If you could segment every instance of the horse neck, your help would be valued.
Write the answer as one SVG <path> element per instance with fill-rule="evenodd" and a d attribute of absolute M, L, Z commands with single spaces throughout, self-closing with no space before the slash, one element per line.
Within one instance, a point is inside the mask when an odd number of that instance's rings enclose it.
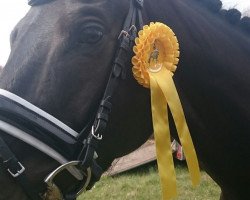
<path fill-rule="evenodd" d="M 226 147 L 235 145 L 235 138 L 239 137 L 243 140 L 248 141 L 245 146 L 249 146 L 249 137 L 250 127 L 248 126 L 250 117 L 250 106 L 248 102 L 250 101 L 249 81 L 250 75 L 249 59 L 250 49 L 250 39 L 242 32 L 226 22 L 217 15 L 212 13 L 196 1 L 191 0 L 185 1 L 177 1 L 173 0 L 163 1 L 158 0 L 153 2 L 147 2 L 146 10 L 149 21 L 160 21 L 165 23 L 171 27 L 176 34 L 180 44 L 180 62 L 174 76 L 174 80 L 184 108 L 185 114 L 196 149 L 202 163 L 205 164 L 205 168 L 218 183 L 226 177 L 217 172 L 225 169 L 225 163 L 230 162 L 230 159 L 221 161 L 221 157 L 216 152 L 222 152 L 226 154 Z M 243 152 L 243 148 L 236 148 L 233 157 L 237 158 L 237 152 Z M 227 172 L 229 174 L 233 173 L 233 168 L 229 168 Z M 213 148 L 210 147 L 213 143 Z"/>

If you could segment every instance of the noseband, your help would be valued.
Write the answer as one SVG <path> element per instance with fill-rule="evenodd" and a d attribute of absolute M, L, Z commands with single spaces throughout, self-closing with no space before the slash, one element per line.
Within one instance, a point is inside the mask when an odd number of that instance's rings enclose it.
<path fill-rule="evenodd" d="M 73 133 L 68 134 L 69 130 L 62 131 L 63 128 L 59 128 L 54 124 L 62 123 L 52 117 L 46 118 L 47 114 L 43 111 L 41 111 L 43 120 L 42 122 L 38 122 L 28 116 L 25 117 L 25 119 L 39 125 L 40 129 L 46 131 L 51 137 L 51 143 L 47 141 L 48 138 L 36 135 L 31 131 L 25 133 L 14 126 L 8 124 L 9 119 L 4 118 L 5 122 L 1 117 L 8 109 L 0 103 L 0 131 L 15 137 L 36 148 L 62 164 L 45 178 L 44 182 L 47 188 L 51 190 L 55 187 L 54 178 L 59 174 L 66 169 L 81 183 L 71 191 L 64 192 L 60 190 L 62 194 L 61 198 L 68 200 L 74 200 L 82 192 L 92 187 L 95 182 L 99 180 L 103 172 L 102 168 L 97 164 L 96 159 L 98 156 L 96 152 L 99 143 L 102 139 L 109 120 L 109 116 L 111 112 L 113 94 L 117 87 L 121 79 L 125 79 L 127 69 L 126 68 L 132 53 L 132 48 L 134 44 L 135 37 L 137 36 L 137 30 L 142 28 L 143 24 L 141 11 L 143 7 L 143 0 L 131 0 L 129 11 L 125 20 L 123 28 L 118 38 L 118 46 L 110 75 L 103 97 L 101 101 L 95 118 L 92 123 L 86 125 L 84 129 L 77 135 Z M 37 193 L 35 193 L 31 184 L 27 179 L 24 172 L 26 168 L 19 161 L 2 138 L 0 136 L 0 161 L 3 160 L 3 166 L 22 187 L 29 198 L 33 200 L 46 199 Z M 28 0 L 28 4 L 32 6 L 36 6 L 50 2 L 54 0 Z M 69 151 L 73 148 L 78 150 L 74 153 L 68 156 L 68 151 L 64 152 L 63 147 L 68 147 Z M 23 135 L 21 137 L 15 134 L 15 131 L 19 131 L 19 135 Z M 61 143 L 60 147 L 54 145 L 54 143 Z M 47 152 L 46 148 L 52 150 Z M 70 162 L 66 162 L 65 160 L 70 160 Z M 5 98 L 2 102 L 6 102 Z M 87 138 L 83 138 L 87 135 Z M 12 109 L 10 105 L 10 110 Z"/>

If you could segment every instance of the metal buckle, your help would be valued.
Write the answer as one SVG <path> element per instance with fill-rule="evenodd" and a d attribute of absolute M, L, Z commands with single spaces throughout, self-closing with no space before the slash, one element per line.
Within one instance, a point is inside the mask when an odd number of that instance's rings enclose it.
<path fill-rule="evenodd" d="M 123 30 L 122 30 L 119 35 L 118 38 L 119 39 L 121 39 L 122 36 L 129 37 L 129 33 L 127 31 Z"/>
<path fill-rule="evenodd" d="M 93 127 L 92 125 L 91 133 L 93 136 L 94 137 L 98 140 L 102 140 L 103 136 L 100 134 L 95 135 L 94 125 Z"/>
<path fill-rule="evenodd" d="M 129 30 L 130 33 L 132 31 L 137 32 L 137 29 L 135 25 L 132 25 Z"/>
<path fill-rule="evenodd" d="M 137 29 L 135 25 L 132 25 L 129 29 L 128 31 L 122 30 L 119 35 L 118 38 L 118 40 L 121 39 L 122 36 L 124 36 L 130 39 L 132 38 L 130 37 L 137 37 L 136 36 Z M 131 39 L 135 39 L 133 38 Z"/>
<path fill-rule="evenodd" d="M 118 39 L 121 39 L 122 36 L 129 37 L 132 35 L 128 34 L 132 32 L 133 33 L 137 32 L 137 29 L 135 25 L 131 25 L 131 26 L 128 31 L 128 32 L 124 30 L 121 31 L 118 37 Z"/>
<path fill-rule="evenodd" d="M 18 163 L 21 169 L 19 171 L 18 169 L 16 173 L 11 172 L 9 168 L 6 170 L 15 178 L 22 174 L 25 170 L 25 168 L 19 161 Z"/>
<path fill-rule="evenodd" d="M 66 169 L 68 170 L 70 168 L 74 166 L 76 166 L 80 164 L 80 161 L 72 161 L 67 163 L 66 163 L 60 166 L 52 172 L 46 177 L 44 181 L 48 186 L 49 187 L 53 187 L 55 185 L 53 181 L 56 176 L 57 175 L 61 172 Z M 86 169 L 86 174 L 83 174 L 86 176 L 86 180 L 81 189 L 80 187 L 77 193 L 76 193 L 78 197 L 83 191 L 85 191 L 90 182 L 91 178 L 91 169 L 89 168 Z"/>

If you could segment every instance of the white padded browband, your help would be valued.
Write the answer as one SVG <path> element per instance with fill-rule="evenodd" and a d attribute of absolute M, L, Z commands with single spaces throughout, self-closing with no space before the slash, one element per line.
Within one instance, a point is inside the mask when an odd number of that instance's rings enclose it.
<path fill-rule="evenodd" d="M 8 91 L 1 89 L 0 90 L 0 95 L 5 97 L 17 103 L 34 112 L 51 122 L 53 123 L 70 134 L 71 135 L 75 137 L 79 136 L 78 135 L 78 133 L 62 122 L 51 115 L 44 111 L 32 104 L 18 96 Z"/>

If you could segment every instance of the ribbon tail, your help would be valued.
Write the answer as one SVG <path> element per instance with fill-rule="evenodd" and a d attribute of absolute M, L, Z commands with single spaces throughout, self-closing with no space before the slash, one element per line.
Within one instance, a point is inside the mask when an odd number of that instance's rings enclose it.
<path fill-rule="evenodd" d="M 153 75 L 157 81 L 166 99 L 173 117 L 175 123 L 179 138 L 183 147 L 184 152 L 189 170 L 191 177 L 192 182 L 194 186 L 198 185 L 200 181 L 200 176 L 201 178 L 197 157 L 193 143 L 191 137 L 186 121 L 181 103 L 174 83 L 172 77 L 171 73 L 166 69 L 162 67 L 161 73 L 154 73 Z"/>
<path fill-rule="evenodd" d="M 173 159 L 172 155 L 171 142 L 167 111 L 167 103 L 165 98 L 157 82 L 153 76 L 150 76 L 151 97 L 152 113 L 155 140 L 156 144 L 156 153 L 157 157 L 159 174 L 161 183 L 163 200 L 167 200 L 173 197 L 176 197 L 177 195 L 176 177 L 174 167 Z"/>

